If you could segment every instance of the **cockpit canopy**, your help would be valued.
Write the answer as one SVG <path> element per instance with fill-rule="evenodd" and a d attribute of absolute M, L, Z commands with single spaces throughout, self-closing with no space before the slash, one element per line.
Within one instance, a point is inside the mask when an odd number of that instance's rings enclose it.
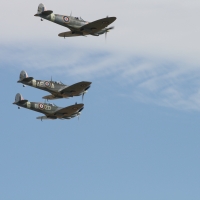
<path fill-rule="evenodd" d="M 61 85 L 65 85 L 60 81 L 55 81 L 54 83 Z"/>
<path fill-rule="evenodd" d="M 57 107 L 54 103 L 49 103 L 46 105 Z"/>
<path fill-rule="evenodd" d="M 74 18 L 80 21 L 85 22 L 81 17 L 76 17 Z"/>

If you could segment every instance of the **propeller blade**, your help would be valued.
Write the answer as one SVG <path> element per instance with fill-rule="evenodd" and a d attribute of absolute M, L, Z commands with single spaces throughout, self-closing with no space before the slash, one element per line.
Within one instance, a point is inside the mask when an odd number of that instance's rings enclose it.
<path fill-rule="evenodd" d="M 82 101 L 83 103 L 84 95 L 85 93 L 83 91 L 82 97 Z"/>

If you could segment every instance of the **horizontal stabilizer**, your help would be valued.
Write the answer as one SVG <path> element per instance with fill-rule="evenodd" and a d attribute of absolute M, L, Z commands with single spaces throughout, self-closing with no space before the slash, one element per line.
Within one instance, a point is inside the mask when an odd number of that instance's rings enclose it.
<path fill-rule="evenodd" d="M 29 82 L 33 80 L 35 78 L 31 77 L 26 77 L 28 78 L 25 78 L 21 80 L 17 81 L 19 82 L 23 82 L 21 81 L 25 82 Z"/>
<path fill-rule="evenodd" d="M 53 13 L 53 11 L 51 10 L 47 10 L 45 11 L 44 11 L 40 13 L 35 14 L 34 16 L 41 16 L 42 15 L 47 16 Z"/>
<path fill-rule="evenodd" d="M 16 103 L 20 104 L 24 104 L 28 102 L 28 100 L 21 100 L 16 102 L 12 103 L 14 104 L 18 104 Z"/>
<path fill-rule="evenodd" d="M 70 31 L 67 32 L 64 32 L 57 35 L 60 37 L 70 37 L 81 36 L 85 36 L 81 34 L 73 33 Z"/>
<path fill-rule="evenodd" d="M 44 11 L 40 14 L 47 16 L 53 13 L 53 11 L 51 10 L 47 10 L 45 11 Z"/>
<path fill-rule="evenodd" d="M 22 100 L 17 103 L 21 104 L 24 104 L 28 102 L 28 100 Z"/>

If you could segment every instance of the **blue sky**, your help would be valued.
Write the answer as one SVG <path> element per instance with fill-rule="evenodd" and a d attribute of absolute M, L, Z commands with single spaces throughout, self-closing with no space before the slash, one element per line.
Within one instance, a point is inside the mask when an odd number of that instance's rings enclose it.
<path fill-rule="evenodd" d="M 199 118 L 200 103 L 199 98 L 199 61 L 198 36 L 199 30 L 190 22 L 196 19 L 197 1 L 171 1 L 160 3 L 156 0 L 152 0 L 150 5 L 145 0 L 133 2 L 126 0 L 124 5 L 117 1 L 116 6 L 111 6 L 114 1 L 106 1 L 110 6 L 98 12 L 86 6 L 92 2 L 87 1 L 80 7 L 81 2 L 74 2 L 69 5 L 60 1 L 55 5 L 54 1 L 44 2 L 50 10 L 55 8 L 56 13 L 81 13 L 82 18 L 94 20 L 105 16 L 109 13 L 118 17 L 115 30 L 108 34 L 108 40 L 104 42 L 104 37 L 95 37 L 62 39 L 57 37 L 58 32 L 63 32 L 64 28 L 49 22 L 40 23 L 39 19 L 33 17 L 40 2 L 28 4 L 24 1 L 19 1 L 26 9 L 16 4 L 10 5 L 8 1 L 3 2 L 4 10 L 0 8 L 4 17 L 7 9 L 11 11 L 17 8 L 21 15 L 17 15 L 15 19 L 20 19 L 19 23 L 13 23 L 12 27 L 1 20 L 4 31 L 0 40 L 0 68 L 1 72 L 0 87 L 2 92 L 1 103 L 0 166 L 0 199 L 8 200 L 35 199 L 69 199 L 73 200 L 84 199 L 142 200 L 146 199 L 159 200 L 177 199 L 184 200 L 196 200 L 200 198 L 200 176 L 199 169 L 200 165 L 199 146 L 200 137 Z M 70 120 L 39 121 L 35 118 L 41 114 L 24 109 L 19 110 L 13 105 L 15 94 L 19 92 L 30 101 L 43 101 L 41 97 L 48 93 L 29 87 L 23 88 L 17 81 L 21 70 L 26 70 L 29 75 L 37 79 L 49 79 L 53 75 L 53 80 L 59 80 L 69 85 L 83 80 L 92 81 L 92 85 L 84 99 L 85 108 L 79 120 L 75 118 Z M 64 100 L 52 101 L 59 106 L 67 106 L 81 101 L 81 97 Z M 163 22 L 163 26 L 159 30 L 155 29 L 159 24 L 159 19 L 165 19 L 164 10 L 170 17 Z M 133 21 L 134 27 L 128 27 L 125 12 Z M 164 27 L 171 33 L 166 39 Z M 10 38 L 10 29 L 15 30 L 15 34 Z M 130 31 L 130 35 L 123 36 L 124 30 Z M 174 42 L 178 33 L 183 34 Z M 8 20 L 12 21 L 12 16 L 8 16 Z M 144 22 L 149 16 L 150 22 Z M 170 23 L 173 17 L 175 25 Z M 157 20 L 154 13 L 158 14 Z"/>

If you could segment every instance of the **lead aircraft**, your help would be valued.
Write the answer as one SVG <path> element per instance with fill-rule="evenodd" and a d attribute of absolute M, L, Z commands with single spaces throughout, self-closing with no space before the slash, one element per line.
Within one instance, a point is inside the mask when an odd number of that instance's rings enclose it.
<path fill-rule="evenodd" d="M 82 94 L 82 101 L 84 96 L 84 95 L 90 87 L 91 83 L 91 82 L 84 81 L 76 83 L 70 86 L 68 86 L 59 81 L 54 81 L 40 80 L 36 80 L 32 77 L 28 77 L 28 75 L 26 71 L 22 70 L 19 77 L 18 83 L 23 83 L 21 84 L 31 86 L 33 87 L 50 92 L 52 94 L 50 95 L 44 96 L 43 99 L 51 100 L 63 98 L 67 98 L 75 96 L 81 96 Z"/>
<path fill-rule="evenodd" d="M 84 107 L 84 104 L 77 104 L 62 108 L 63 107 L 59 107 L 54 104 L 49 103 L 31 102 L 27 101 L 29 100 L 24 100 L 24 99 L 21 94 L 17 93 L 15 97 L 15 102 L 12 104 L 18 105 L 18 108 L 22 107 L 38 112 L 45 114 L 46 115 L 37 117 L 37 119 L 41 119 L 41 121 L 45 119 L 70 119 L 75 117 L 79 117 Z"/>
<path fill-rule="evenodd" d="M 115 21 L 117 17 L 107 17 L 93 22 L 89 22 L 85 21 L 80 17 L 66 16 L 68 15 L 53 14 L 53 10 L 46 10 L 45 6 L 41 3 L 38 7 L 38 12 L 34 16 L 40 17 L 42 22 L 44 18 L 45 19 L 47 20 L 63 26 L 68 28 L 72 31 L 64 32 L 57 35 L 61 37 L 66 37 L 83 36 L 89 35 L 98 36 L 102 34 L 106 34 L 107 36 L 107 32 L 115 27 L 106 27 Z"/>

